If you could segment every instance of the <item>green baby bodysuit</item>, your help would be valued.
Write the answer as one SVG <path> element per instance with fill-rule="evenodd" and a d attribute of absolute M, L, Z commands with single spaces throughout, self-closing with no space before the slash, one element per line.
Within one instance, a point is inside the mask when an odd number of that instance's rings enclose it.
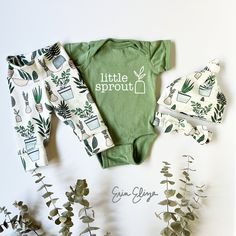
<path fill-rule="evenodd" d="M 170 48 L 171 42 L 167 40 L 154 41 L 152 42 L 144 41 L 113 39 L 94 41 L 87 43 L 80 43 L 66 44 L 65 49 L 79 70 L 81 75 L 91 92 L 104 120 L 109 128 L 115 146 L 97 155 L 103 168 L 120 165 L 129 164 L 140 164 L 147 156 L 151 145 L 156 138 L 156 134 L 152 125 L 154 118 L 156 103 L 156 80 L 158 74 L 170 68 Z M 89 145 L 88 150 L 93 149 Z"/>

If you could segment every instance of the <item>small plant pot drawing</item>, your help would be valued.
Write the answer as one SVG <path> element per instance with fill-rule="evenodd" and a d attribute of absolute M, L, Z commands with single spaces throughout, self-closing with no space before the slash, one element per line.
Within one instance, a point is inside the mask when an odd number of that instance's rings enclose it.
<path fill-rule="evenodd" d="M 22 121 L 22 119 L 20 115 L 16 115 L 15 118 L 16 122 L 18 123 Z"/>
<path fill-rule="evenodd" d="M 172 100 L 170 96 L 168 96 L 168 97 L 164 99 L 164 103 L 167 105 L 171 105 L 172 104 Z"/>
<path fill-rule="evenodd" d="M 37 142 L 36 137 L 32 137 L 24 140 L 25 144 L 25 149 L 28 151 L 26 152 L 33 151 L 34 150 Z"/>
<path fill-rule="evenodd" d="M 191 96 L 181 92 L 178 92 L 177 99 L 178 102 L 186 103 L 190 100 Z"/>
<path fill-rule="evenodd" d="M 74 96 L 70 85 L 68 86 L 67 86 L 58 90 L 58 92 L 63 99 L 66 100 L 70 100 L 70 99 L 74 98 Z"/>
<path fill-rule="evenodd" d="M 26 80 L 17 78 L 12 78 L 12 79 L 15 84 L 16 85 L 20 87 L 23 87 L 27 85 L 29 81 L 30 80 Z"/>
<path fill-rule="evenodd" d="M 43 110 L 43 107 L 41 103 L 37 104 L 35 104 L 36 111 L 37 110 L 40 114 Z"/>
<path fill-rule="evenodd" d="M 199 89 L 199 94 L 205 97 L 209 97 L 211 93 L 212 89 L 213 88 L 207 88 L 203 86 L 200 86 Z"/>
<path fill-rule="evenodd" d="M 62 55 L 58 55 L 60 56 L 55 57 L 52 62 L 53 62 L 53 66 L 54 65 L 56 69 L 59 69 L 63 64 L 66 60 Z"/>
<path fill-rule="evenodd" d="M 39 149 L 38 149 L 31 151 L 27 152 L 29 157 L 31 160 L 31 161 L 35 162 L 35 161 L 39 160 Z"/>
<path fill-rule="evenodd" d="M 144 81 L 140 80 L 139 80 L 135 82 L 135 94 L 145 94 L 145 85 Z"/>
<path fill-rule="evenodd" d="M 87 125 L 90 130 L 93 130 L 99 127 L 100 127 L 100 126 L 97 116 L 93 116 L 89 118 L 84 121 L 86 125 Z"/>

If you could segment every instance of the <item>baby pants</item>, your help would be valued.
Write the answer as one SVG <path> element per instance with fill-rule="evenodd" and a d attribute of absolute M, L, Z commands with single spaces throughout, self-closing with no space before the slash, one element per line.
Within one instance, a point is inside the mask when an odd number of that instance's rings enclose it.
<path fill-rule="evenodd" d="M 91 156 L 114 146 L 107 128 L 87 87 L 79 76 L 78 71 L 59 42 L 54 45 L 34 51 L 28 55 L 9 56 L 7 59 L 9 65 L 8 78 L 8 82 L 11 98 L 11 102 L 15 118 L 15 130 L 17 135 L 18 153 L 25 170 L 32 170 L 40 166 L 45 166 L 47 163 L 47 158 L 44 146 L 50 135 L 51 119 L 52 112 L 55 112 L 58 118 L 71 127 L 74 133 L 80 140 L 84 142 L 86 151 Z"/>

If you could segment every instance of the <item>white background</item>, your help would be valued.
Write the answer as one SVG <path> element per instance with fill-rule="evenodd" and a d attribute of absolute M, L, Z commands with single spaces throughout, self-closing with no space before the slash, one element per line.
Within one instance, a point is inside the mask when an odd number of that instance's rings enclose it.
<path fill-rule="evenodd" d="M 50 166 L 41 170 L 47 177 L 48 182 L 53 183 L 53 190 L 61 199 L 60 204 L 65 201 L 64 192 L 79 178 L 86 178 L 91 190 L 89 197 L 96 211 L 96 225 L 102 228 L 96 235 L 103 235 L 107 231 L 112 232 L 112 236 L 149 236 L 158 235 L 163 225 L 155 216 L 153 212 L 161 210 L 158 204 L 162 197 L 154 197 L 148 204 L 144 198 L 140 204 L 131 204 L 131 198 L 126 198 L 115 204 L 111 202 L 111 188 L 116 185 L 127 192 L 136 186 L 142 186 L 147 190 L 161 192 L 159 171 L 163 160 L 173 163 L 174 172 L 178 174 L 183 162 L 181 158 L 181 154 L 190 154 L 195 157 L 195 166 L 198 170 L 194 175 L 194 181 L 199 184 L 206 183 L 208 187 L 207 193 L 208 197 L 201 210 L 201 215 L 199 223 L 194 229 L 193 235 L 200 236 L 235 236 L 234 230 L 235 190 L 235 115 L 235 85 L 236 75 L 235 70 L 236 56 L 235 44 L 236 40 L 235 27 L 236 17 L 235 13 L 236 3 L 232 0 L 187 0 L 141 0 L 121 0 L 117 1 L 103 0 L 98 1 L 84 0 L 58 1 L 54 0 L 28 1 L 24 0 L 20 1 L 1 1 L 0 10 L 0 72 L 1 76 L 0 85 L 0 105 L 1 109 L 0 126 L 1 135 L 0 142 L 0 205 L 6 205 L 13 211 L 11 204 L 14 200 L 22 200 L 36 209 L 39 204 L 39 218 L 48 230 L 53 231 L 52 222 L 48 222 L 46 217 L 48 211 L 40 196 L 36 191 L 37 187 L 30 175 L 25 173 L 16 154 L 12 114 L 6 77 L 7 72 L 6 55 L 24 53 L 60 41 L 61 43 L 87 41 L 110 37 L 121 38 L 129 38 L 145 40 L 170 39 L 174 42 L 176 53 L 172 55 L 175 62 L 174 68 L 161 76 L 161 88 L 174 79 L 189 72 L 199 69 L 209 60 L 219 57 L 222 62 L 222 70 L 219 82 L 228 99 L 228 104 L 223 125 L 209 125 L 215 134 L 212 143 L 202 147 L 190 138 L 175 134 L 162 134 L 157 139 L 152 149 L 150 157 L 140 166 L 126 166 L 105 170 L 101 169 L 95 157 L 89 158 L 81 145 L 68 127 L 54 119 L 49 151 L 51 161 Z M 10 235 L 9 231 L 3 235 Z"/>

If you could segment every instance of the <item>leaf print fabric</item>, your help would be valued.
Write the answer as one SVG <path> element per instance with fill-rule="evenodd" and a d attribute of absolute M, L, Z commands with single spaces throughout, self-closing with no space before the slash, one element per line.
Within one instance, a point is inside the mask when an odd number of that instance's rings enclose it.
<path fill-rule="evenodd" d="M 9 64 L 8 79 L 9 90 L 11 95 L 12 107 L 15 117 L 15 130 L 17 134 L 18 154 L 25 170 L 32 170 L 36 168 L 47 164 L 47 158 L 44 145 L 46 145 L 50 135 L 52 112 L 55 112 L 58 118 L 71 127 L 74 133 L 84 144 L 86 150 L 90 156 L 94 155 L 113 146 L 109 132 L 87 87 L 80 78 L 77 70 L 60 43 L 57 43 L 52 46 L 37 50 L 28 55 L 9 56 L 7 59 Z M 80 115 L 73 111 L 82 110 Z"/>

